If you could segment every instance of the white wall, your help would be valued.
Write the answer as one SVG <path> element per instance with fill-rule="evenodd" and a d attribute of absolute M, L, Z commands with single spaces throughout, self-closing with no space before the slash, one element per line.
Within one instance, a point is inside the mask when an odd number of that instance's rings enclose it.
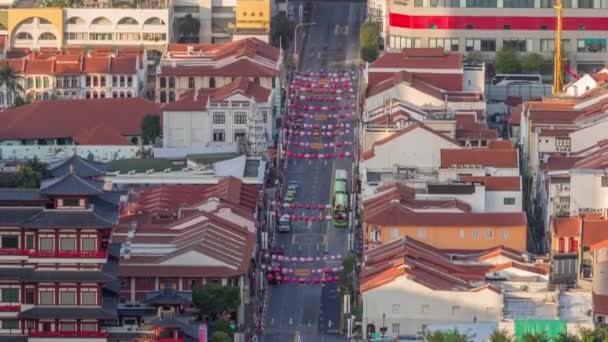
<path fill-rule="evenodd" d="M 604 119 L 604 120 L 596 123 L 588 127 L 570 133 L 571 143 L 571 151 L 576 152 L 582 150 L 586 148 L 595 145 L 599 141 L 608 138 L 608 119 Z"/>
<path fill-rule="evenodd" d="M 538 143 L 537 147 L 539 153 L 552 153 L 557 152 L 555 144 L 555 137 L 549 136 L 538 136 L 537 134 L 538 139 Z"/>
<path fill-rule="evenodd" d="M 522 191 L 486 191 L 486 196 L 485 200 L 487 212 L 522 212 Z M 504 198 L 515 198 L 515 205 L 508 205 L 504 204 Z"/>
<path fill-rule="evenodd" d="M 439 107 L 444 106 L 444 101 L 436 98 L 420 91 L 403 82 L 396 86 L 391 88 L 383 92 L 371 96 L 366 99 L 366 108 L 376 108 L 383 105 L 385 99 L 393 98 L 409 102 L 420 107 L 430 105 L 434 107 Z"/>
<path fill-rule="evenodd" d="M 167 111 L 163 113 L 163 148 L 176 148 L 194 146 L 203 146 L 212 140 L 210 119 L 208 111 Z"/>
<path fill-rule="evenodd" d="M 588 74 L 586 74 L 571 85 L 566 89 L 566 93 L 571 96 L 579 96 L 587 91 L 592 89 L 597 86 L 597 82 Z"/>
<path fill-rule="evenodd" d="M 379 146 L 375 146 L 374 151 L 374 157 L 364 161 L 367 168 L 371 170 L 392 168 L 396 164 L 404 166 L 428 169 L 437 169 L 440 165 L 440 153 L 441 149 L 453 148 L 461 148 L 458 144 L 452 142 L 422 128 L 416 128 L 411 131 Z"/>
<path fill-rule="evenodd" d="M 481 168 L 445 168 L 439 169 L 439 181 L 443 182 L 448 181 L 453 181 L 458 180 L 459 175 L 465 174 L 475 176 L 519 176 L 519 168 L 493 168 L 489 167 L 485 168 L 483 167 Z"/>
<path fill-rule="evenodd" d="M 486 201 L 487 193 L 484 185 L 479 185 L 475 187 L 475 192 L 472 194 L 416 194 L 416 199 L 427 200 L 455 199 L 463 202 L 471 206 L 471 211 L 475 213 L 482 213 L 488 211 L 487 206 L 487 199 Z"/>
<path fill-rule="evenodd" d="M 472 323 L 476 318 L 476 322 L 496 322 L 500 319 L 502 303 L 502 295 L 488 289 L 475 292 L 443 291 L 435 291 L 410 280 L 404 276 L 398 278 L 392 282 L 363 293 L 363 324 L 364 328 L 371 323 L 375 324 L 377 332 L 383 323 L 383 312 L 385 316 L 385 324 L 388 329 L 386 334 L 395 337 L 397 336 L 392 333 L 392 323 L 399 324 L 399 335 L 414 335 L 422 330 L 422 326 L 428 324 L 461 323 Z"/>
<path fill-rule="evenodd" d="M 32 159 L 36 157 L 44 162 L 50 162 L 65 158 L 74 154 L 74 151 L 81 157 L 86 159 L 90 152 L 94 156 L 96 161 L 100 161 L 107 162 L 115 159 L 130 158 L 135 158 L 141 149 L 140 147 L 133 145 L 79 145 L 75 146 L 71 145 L 12 145 L 10 146 L 4 145 L 0 147 L 0 159 L 8 160 L 13 159 Z"/>
<path fill-rule="evenodd" d="M 601 187 L 601 174 L 587 173 L 583 171 L 571 171 L 570 184 L 570 208 L 571 212 L 578 212 L 579 209 L 588 208 L 608 208 L 608 187 Z"/>

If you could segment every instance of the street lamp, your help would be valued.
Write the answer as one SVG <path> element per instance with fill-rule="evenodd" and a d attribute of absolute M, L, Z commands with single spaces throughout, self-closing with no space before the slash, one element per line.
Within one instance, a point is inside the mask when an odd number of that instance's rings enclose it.
<path fill-rule="evenodd" d="M 297 32 L 300 27 L 307 26 L 311 26 L 316 24 L 316 22 L 311 22 L 307 23 L 299 23 L 295 26 L 294 31 L 294 57 L 297 57 L 293 59 L 297 59 L 298 54 L 297 45 Z M 293 61 L 296 62 L 297 64 L 297 61 Z"/>

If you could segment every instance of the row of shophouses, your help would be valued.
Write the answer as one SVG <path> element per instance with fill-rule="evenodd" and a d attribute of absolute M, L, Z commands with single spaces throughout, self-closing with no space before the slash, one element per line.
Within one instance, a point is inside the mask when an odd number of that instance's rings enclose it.
<path fill-rule="evenodd" d="M 605 255 L 608 242 L 608 223 L 603 191 L 608 185 L 605 168 L 607 94 L 602 86 L 607 73 L 603 71 L 585 76 L 567 86 L 563 96 L 524 102 L 510 108 L 508 129 L 501 132 L 487 125 L 483 67 L 463 66 L 460 54 L 437 48 L 407 49 L 384 54 L 365 69 L 367 92 L 360 136 L 362 152 L 360 163 L 362 227 L 366 239 L 360 279 L 360 303 L 363 309 L 363 325 L 367 337 L 415 338 L 420 332 L 455 328 L 476 335 L 475 341 L 487 341 L 494 330 L 505 329 L 519 339 L 525 332 L 544 331 L 552 336 L 560 332 L 576 333 L 580 328 L 603 324 L 608 311 L 605 280 Z"/>

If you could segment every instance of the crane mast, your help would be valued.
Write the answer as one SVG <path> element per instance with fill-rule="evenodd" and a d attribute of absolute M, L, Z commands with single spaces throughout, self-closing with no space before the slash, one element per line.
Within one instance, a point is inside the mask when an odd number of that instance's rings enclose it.
<path fill-rule="evenodd" d="M 554 8 L 555 8 L 557 13 L 556 20 L 557 20 L 556 27 L 555 35 L 554 64 L 554 78 L 552 92 L 554 96 L 558 96 L 562 89 L 562 55 L 561 57 L 562 49 L 562 41 L 561 37 L 562 33 L 562 10 L 563 12 L 562 0 L 556 0 Z"/>

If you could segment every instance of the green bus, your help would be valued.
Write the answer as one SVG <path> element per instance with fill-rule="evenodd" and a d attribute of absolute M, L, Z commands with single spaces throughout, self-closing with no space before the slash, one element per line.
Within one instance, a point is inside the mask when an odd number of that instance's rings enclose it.
<path fill-rule="evenodd" d="M 349 223 L 349 197 L 347 187 L 347 182 L 348 178 L 346 170 L 336 170 L 334 187 L 333 191 L 334 191 L 332 207 L 333 207 L 333 223 L 335 227 L 340 228 L 347 228 Z"/>

